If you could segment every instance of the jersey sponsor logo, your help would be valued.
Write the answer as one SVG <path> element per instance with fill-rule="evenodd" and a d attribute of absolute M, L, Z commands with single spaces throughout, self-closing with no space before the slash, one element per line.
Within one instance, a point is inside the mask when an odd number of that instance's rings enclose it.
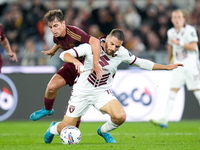
<path fill-rule="evenodd" d="M 10 78 L 5 75 L 1 74 L 0 75 L 0 121 L 2 121 L 8 119 L 14 112 L 17 106 L 18 100 L 18 95 L 17 90 L 14 84 Z"/>
<path fill-rule="evenodd" d="M 69 107 L 69 112 L 72 113 L 74 112 L 75 108 L 75 106 L 71 105 Z"/>

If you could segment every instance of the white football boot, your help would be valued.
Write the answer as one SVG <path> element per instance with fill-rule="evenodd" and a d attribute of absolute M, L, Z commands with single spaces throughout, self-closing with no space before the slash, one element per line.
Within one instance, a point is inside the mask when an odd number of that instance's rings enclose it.
<path fill-rule="evenodd" d="M 169 122 L 164 119 L 157 120 L 151 119 L 150 122 L 157 126 L 161 127 L 162 128 L 167 128 L 168 124 L 168 123 Z"/>

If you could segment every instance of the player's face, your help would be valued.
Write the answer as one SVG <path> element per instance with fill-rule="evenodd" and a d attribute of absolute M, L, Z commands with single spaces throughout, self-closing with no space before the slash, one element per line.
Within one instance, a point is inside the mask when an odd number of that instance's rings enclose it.
<path fill-rule="evenodd" d="M 172 15 L 172 16 L 171 20 L 175 28 L 182 28 L 184 26 L 185 20 L 185 19 L 182 12 L 178 11 L 177 12 L 173 12 Z"/>
<path fill-rule="evenodd" d="M 117 38 L 113 36 L 111 37 L 107 36 L 106 40 L 105 51 L 108 55 L 113 55 L 120 47 L 122 45 L 123 41 L 118 40 Z"/>
<path fill-rule="evenodd" d="M 48 26 L 50 30 L 53 34 L 55 37 L 61 37 L 65 36 L 65 31 L 66 33 L 65 28 L 65 22 L 63 21 L 64 22 L 59 22 L 55 17 L 55 20 L 51 22 L 48 23 Z"/>

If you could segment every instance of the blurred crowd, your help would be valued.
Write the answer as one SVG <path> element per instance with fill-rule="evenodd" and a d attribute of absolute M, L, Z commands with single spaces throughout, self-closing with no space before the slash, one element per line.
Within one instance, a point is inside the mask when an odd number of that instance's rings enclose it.
<path fill-rule="evenodd" d="M 3 57 L 4 51 L 2 47 L 1 48 L 4 66 L 17 65 L 27 66 L 46 65 L 53 65 L 56 67 L 61 67 L 61 62 L 58 57 L 49 58 L 41 53 L 42 50 L 49 50 L 54 45 L 52 35 L 50 31 L 43 21 L 43 16 L 48 10 L 61 8 L 65 16 L 66 24 L 77 26 L 89 34 L 97 38 L 101 36 L 106 35 L 114 28 L 121 28 L 125 33 L 125 40 L 123 45 L 132 53 L 137 56 L 139 56 L 144 53 L 153 54 L 160 52 L 167 52 L 167 30 L 173 26 L 171 22 L 171 12 L 175 9 L 179 8 L 179 6 L 175 4 L 173 0 L 167 0 L 167 4 L 159 3 L 155 4 L 153 0 L 145 0 L 145 6 L 140 8 L 137 4 L 137 0 L 127 0 L 129 4 L 125 9 L 121 9 L 121 6 L 118 5 L 115 0 L 106 0 L 107 4 L 106 6 L 93 7 L 94 0 L 84 0 L 87 4 L 86 7 L 78 7 L 74 5 L 75 0 L 66 0 L 66 5 L 62 7 L 58 7 L 59 0 L 48 0 L 48 5 L 42 0 L 35 0 L 29 1 L 30 4 L 28 8 L 25 0 L 17 0 L 13 2 L 4 1 L 6 2 L 0 4 L 0 23 L 2 23 L 7 37 L 11 45 L 12 50 L 16 52 L 19 60 L 18 63 L 9 61 L 9 58 Z M 187 18 L 187 23 L 188 23 L 196 27 L 198 33 L 200 36 L 200 0 L 195 0 L 195 6 L 192 11 L 186 12 Z M 150 56 L 149 59 L 153 59 Z"/>

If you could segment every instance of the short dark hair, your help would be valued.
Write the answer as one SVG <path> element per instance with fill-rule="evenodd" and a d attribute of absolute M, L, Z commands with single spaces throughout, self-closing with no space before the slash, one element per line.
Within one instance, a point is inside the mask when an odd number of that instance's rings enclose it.
<path fill-rule="evenodd" d="M 64 16 L 61 10 L 59 9 L 53 9 L 55 10 L 51 10 L 46 13 L 43 19 L 45 22 L 46 23 L 51 22 L 55 20 L 55 17 L 59 22 L 63 22 L 64 20 Z"/>
<path fill-rule="evenodd" d="M 110 32 L 109 36 L 110 34 L 110 37 L 114 36 L 115 37 L 119 40 L 121 41 L 125 41 L 123 40 L 125 39 L 123 31 L 119 29 L 114 29 Z"/>

